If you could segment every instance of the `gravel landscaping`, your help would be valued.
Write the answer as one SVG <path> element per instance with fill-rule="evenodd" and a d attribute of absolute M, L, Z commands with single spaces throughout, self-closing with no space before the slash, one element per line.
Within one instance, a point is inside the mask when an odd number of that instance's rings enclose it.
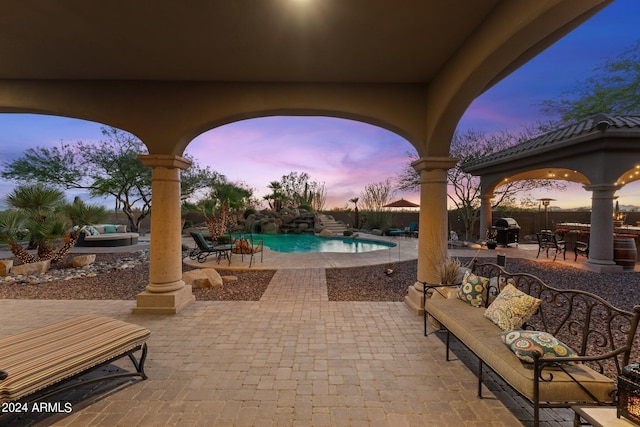
<path fill-rule="evenodd" d="M 512 258 L 508 260 L 506 268 L 508 272 L 526 272 L 538 277 L 550 286 L 568 289 L 580 289 L 599 295 L 616 307 L 631 310 L 633 306 L 640 303 L 640 273 L 631 272 L 609 273 L 597 273 L 564 264 Z M 414 260 L 381 266 L 327 270 L 327 279 L 329 299 L 333 301 L 403 301 L 408 285 L 414 283 L 417 275 L 417 261 Z M 394 272 L 387 276 L 386 271 L 390 267 Z M 470 259 L 461 258 L 462 263 L 467 263 Z"/>
<path fill-rule="evenodd" d="M 97 254 L 96 265 L 90 274 L 74 272 L 68 264 L 52 267 L 46 282 L 40 283 L 34 279 L 25 278 L 20 282 L 9 283 L 5 281 L 0 287 L 0 298 L 21 299 L 101 299 L 134 300 L 137 294 L 143 291 L 149 282 L 147 259 L 127 253 Z M 579 269 L 566 264 L 519 259 L 508 259 L 507 270 L 513 272 L 527 272 L 537 276 L 553 287 L 581 289 L 597 294 L 616 306 L 629 310 L 636 304 L 640 304 L 640 274 L 632 272 L 612 273 L 595 273 Z M 414 283 L 417 273 L 417 260 L 382 265 L 339 269 L 326 269 L 329 301 L 403 301 L 408 286 Z M 222 268 L 218 272 L 223 276 L 236 276 L 239 280 L 225 283 L 222 288 L 193 290 L 198 301 L 223 301 L 227 300 L 252 301 L 259 300 L 274 274 L 275 270 L 226 270 Z M 185 272 L 191 268 L 185 265 Z M 462 258 L 463 263 L 470 260 Z M 63 270 L 60 274 L 55 270 Z"/>
<path fill-rule="evenodd" d="M 25 278 L 21 283 L 3 283 L 0 287 L 0 298 L 15 299 L 55 299 L 64 300 L 71 299 L 118 300 L 135 300 L 137 294 L 143 291 L 149 282 L 149 264 L 146 258 L 142 260 L 129 253 L 116 253 L 112 254 L 97 254 L 95 264 L 99 265 L 98 273 L 89 273 L 83 277 L 71 278 L 82 274 L 70 268 L 70 261 L 60 266 L 52 266 L 48 275 L 54 277 L 61 275 L 67 276 L 63 279 L 46 281 L 35 284 L 38 280 Z M 242 270 L 244 271 L 217 269 L 221 276 L 235 276 L 239 280 L 227 283 L 222 288 L 208 289 L 193 289 L 196 299 L 202 301 L 212 300 L 223 301 L 227 300 L 254 301 L 259 300 L 275 272 L 274 270 Z M 184 271 L 191 270 L 189 266 L 184 266 Z"/>

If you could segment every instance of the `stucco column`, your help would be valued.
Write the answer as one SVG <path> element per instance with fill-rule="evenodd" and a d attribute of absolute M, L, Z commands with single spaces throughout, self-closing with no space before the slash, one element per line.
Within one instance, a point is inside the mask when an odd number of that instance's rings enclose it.
<path fill-rule="evenodd" d="M 592 204 L 591 221 L 589 245 L 589 256 L 585 265 L 594 270 L 599 272 L 610 271 L 621 271 L 622 267 L 615 264 L 613 257 L 613 242 L 614 238 L 613 215 L 613 206 L 614 194 L 622 186 L 616 185 L 584 185 L 585 190 L 592 192 Z"/>
<path fill-rule="evenodd" d="M 181 215 L 180 202 L 180 170 L 190 167 L 190 162 L 178 156 L 172 155 L 141 155 L 139 157 L 143 164 L 152 168 L 152 196 L 151 219 L 150 252 L 150 269 L 149 273 L 150 281 L 145 291 L 137 295 L 137 305 L 132 312 L 136 313 L 173 314 L 195 300 L 190 286 L 186 286 L 182 279 Z"/>
<path fill-rule="evenodd" d="M 479 234 L 479 240 L 486 240 L 486 230 L 492 226 L 492 200 L 494 196 L 493 194 L 482 194 L 481 198 Z"/>
<path fill-rule="evenodd" d="M 440 282 L 437 268 L 447 258 L 448 222 L 447 199 L 447 171 L 458 163 L 458 159 L 447 157 L 424 157 L 415 161 L 412 165 L 416 171 L 420 172 L 421 180 L 420 210 L 419 217 L 417 282 L 408 288 L 408 294 L 405 298 L 405 302 L 420 314 L 424 308 L 424 302 L 422 296 L 423 288 L 422 281 L 431 284 L 436 284 Z"/>

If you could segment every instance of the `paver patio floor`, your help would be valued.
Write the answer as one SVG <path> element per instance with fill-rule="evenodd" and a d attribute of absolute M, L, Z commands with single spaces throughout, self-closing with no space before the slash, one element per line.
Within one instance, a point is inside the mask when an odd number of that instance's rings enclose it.
<path fill-rule="evenodd" d="M 476 398 L 476 376 L 460 360 L 444 362 L 444 346 L 438 335 L 422 336 L 422 319 L 401 302 L 328 302 L 324 268 L 278 270 L 261 300 L 256 302 L 195 302 L 175 316 L 132 315 L 133 301 L 0 300 L 4 320 L 0 324 L 0 334 L 8 335 L 83 313 L 97 313 L 144 325 L 152 331 L 146 370 L 150 378 L 104 393 L 98 401 L 74 403 L 74 412 L 50 417 L 38 425 L 74 426 L 455 426 L 522 426 L 517 417 L 519 403 L 509 409 L 487 390 L 485 399 Z M 496 387 L 509 404 L 513 392 Z M 544 425 L 568 425 L 552 419 Z M 523 419 L 531 418 L 524 409 Z"/>

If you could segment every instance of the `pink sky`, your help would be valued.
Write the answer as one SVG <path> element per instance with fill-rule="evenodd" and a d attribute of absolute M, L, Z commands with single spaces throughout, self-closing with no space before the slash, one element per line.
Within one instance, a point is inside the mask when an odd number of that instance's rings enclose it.
<path fill-rule="evenodd" d="M 397 174 L 409 160 L 408 152 L 416 152 L 412 145 L 394 133 L 378 127 L 355 121 L 322 117 L 267 117 L 234 123 L 206 132 L 191 142 L 186 150 L 197 159 L 207 159 L 211 167 L 234 181 L 245 181 L 261 197 L 270 192 L 266 187 L 272 181 L 280 181 L 281 177 L 293 171 L 308 173 L 312 181 L 324 183 L 327 190 L 327 208 L 347 206 L 348 200 L 360 196 L 366 185 L 383 181 L 388 178 L 394 180 Z M 396 197 L 403 197 L 418 202 L 419 196 L 415 193 L 397 193 Z"/>
<path fill-rule="evenodd" d="M 406 140 L 389 131 L 359 122 L 322 117 L 271 117 L 233 123 L 202 134 L 186 148 L 199 162 L 226 176 L 233 181 L 242 181 L 254 189 L 258 197 L 268 193 L 267 185 L 291 172 L 307 172 L 312 180 L 326 183 L 328 208 L 347 206 L 349 199 L 359 196 L 367 185 L 394 178 L 408 161 L 407 151 L 416 151 Z M 640 36 L 640 0 L 617 0 L 604 10 L 481 96 L 471 105 L 459 123 L 459 130 L 474 129 L 490 132 L 506 129 L 517 130 L 540 119 L 538 102 L 575 87 L 577 82 L 588 77 L 595 67 L 633 45 Z M 100 124 L 57 117 L 19 114 L 0 114 L 0 160 L 7 161 L 18 157 L 28 147 L 51 146 L 62 141 L 98 141 L 101 137 Z M 573 184 L 571 190 L 560 194 L 539 193 L 538 197 L 551 197 L 557 199 L 554 205 L 565 208 L 590 206 L 590 194 Z M 627 186 L 618 192 L 622 204 L 640 204 L 640 186 Z M 0 197 L 4 197 L 14 186 L 0 180 Z M 403 197 L 418 203 L 418 195 L 396 193 L 395 198 Z"/>

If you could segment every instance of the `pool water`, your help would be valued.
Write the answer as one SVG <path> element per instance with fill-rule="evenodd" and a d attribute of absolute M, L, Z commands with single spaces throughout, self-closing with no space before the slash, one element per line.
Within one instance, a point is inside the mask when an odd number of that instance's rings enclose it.
<path fill-rule="evenodd" d="M 279 234 L 275 235 L 267 234 L 253 234 L 254 240 L 259 239 L 264 239 L 264 246 L 269 247 L 272 251 L 291 253 L 327 252 L 342 253 L 359 253 L 394 248 L 396 244 L 360 239 L 354 239 L 350 237 L 320 237 L 308 234 Z"/>

